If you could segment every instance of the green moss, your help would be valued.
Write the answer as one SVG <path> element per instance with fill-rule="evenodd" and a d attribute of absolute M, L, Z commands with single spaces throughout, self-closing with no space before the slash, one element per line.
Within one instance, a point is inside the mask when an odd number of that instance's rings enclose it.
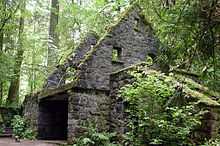
<path fill-rule="evenodd" d="M 47 89 L 40 92 L 38 96 L 38 100 L 40 100 L 46 97 L 54 95 L 60 93 L 64 92 L 74 87 L 74 86 L 76 82 L 77 81 L 74 81 L 68 84 L 63 85 L 63 86 L 51 89 Z"/>
<path fill-rule="evenodd" d="M 195 91 L 197 91 L 204 95 L 204 96 L 211 97 L 211 96 L 216 97 L 220 97 L 220 93 L 214 91 L 205 86 L 202 85 L 190 78 L 185 77 L 182 75 L 175 75 L 175 78 L 181 82 L 185 84 L 191 89 Z"/>
<path fill-rule="evenodd" d="M 144 62 L 142 62 L 123 69 L 113 73 L 111 74 L 114 75 L 118 74 L 122 72 L 130 72 L 137 71 L 142 74 L 147 78 L 147 74 L 148 75 L 158 74 L 158 77 L 161 76 L 160 80 L 169 79 L 170 84 L 173 84 L 173 86 L 180 85 L 183 87 L 183 92 L 190 97 L 194 99 L 196 99 L 196 104 L 201 104 L 199 103 L 209 106 L 215 106 L 220 107 L 220 104 L 216 101 L 210 98 L 213 96 L 219 95 L 220 94 L 209 89 L 209 88 L 202 85 L 195 81 L 190 78 L 186 77 L 182 75 L 174 74 L 176 75 L 170 75 L 168 76 L 160 73 L 160 72 L 149 67 L 146 66 L 148 65 Z"/>
<path fill-rule="evenodd" d="M 202 103 L 208 106 L 220 106 L 220 104 L 216 101 L 212 99 L 211 100 L 211 96 L 213 96 L 209 90 L 209 88 L 202 85 L 190 78 L 186 77 L 182 75 L 174 75 L 174 80 L 178 80 L 176 81 L 179 82 L 182 86 L 183 84 L 183 89 L 184 93 L 189 94 L 187 95 L 191 95 L 189 96 L 198 100 L 197 103 Z"/>
<path fill-rule="evenodd" d="M 93 52 L 95 52 L 100 45 L 101 42 L 106 38 L 107 34 L 106 34 L 100 38 L 96 45 L 87 52 L 85 56 L 80 62 L 77 68 L 79 68 L 84 64 L 85 64 L 86 61 L 92 56 Z"/>
<path fill-rule="evenodd" d="M 213 100 L 208 96 L 202 93 L 195 90 L 193 90 L 186 86 L 184 86 L 183 91 L 192 97 L 198 100 L 197 103 L 197 104 L 201 104 L 200 103 L 204 104 L 208 106 L 219 106 L 220 108 L 220 105 L 217 101 Z"/>
<path fill-rule="evenodd" d="M 135 64 L 122 69 L 112 73 L 110 74 L 112 75 L 120 73 L 126 71 L 134 70 L 141 66 L 145 66 L 148 64 L 145 62 L 141 62 L 136 64 Z"/>
<path fill-rule="evenodd" d="M 204 86 L 201 84 L 200 84 L 192 79 L 184 76 L 183 75 L 179 75 L 175 74 L 174 76 L 174 80 L 175 78 L 179 83 L 183 85 L 183 89 L 186 94 L 191 95 L 189 96 L 198 100 L 197 103 L 202 103 L 208 106 L 220 106 L 220 104 L 216 101 L 210 98 L 215 95 L 213 95 L 213 94 L 209 88 Z"/>

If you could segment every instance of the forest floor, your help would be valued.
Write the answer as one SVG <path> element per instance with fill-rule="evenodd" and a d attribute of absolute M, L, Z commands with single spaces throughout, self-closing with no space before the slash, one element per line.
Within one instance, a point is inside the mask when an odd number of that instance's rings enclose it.
<path fill-rule="evenodd" d="M 28 140 L 21 140 L 21 142 L 15 142 L 15 140 L 11 138 L 0 138 L 0 146 L 58 146 L 58 143 L 62 143 L 63 142 L 55 141 L 46 141 L 36 140 L 32 141 Z"/>

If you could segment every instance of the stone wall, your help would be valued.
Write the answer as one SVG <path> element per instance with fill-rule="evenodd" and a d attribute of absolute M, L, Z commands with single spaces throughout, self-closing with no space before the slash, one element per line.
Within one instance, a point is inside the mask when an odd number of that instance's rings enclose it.
<path fill-rule="evenodd" d="M 110 107 L 110 100 L 108 95 L 108 91 L 98 90 L 90 90 L 86 89 L 74 88 L 73 91 L 69 91 L 70 97 L 69 95 L 68 124 L 68 141 L 70 142 L 76 137 L 80 137 L 78 136 L 82 135 L 85 130 L 82 126 L 88 126 L 88 122 L 95 123 L 98 129 L 101 130 L 108 130 L 109 128 L 108 123 Z"/>
<path fill-rule="evenodd" d="M 152 55 L 152 54 L 156 56 L 158 52 L 158 44 L 157 40 L 153 35 L 152 29 L 149 23 L 147 23 L 145 18 L 141 14 L 141 9 L 138 7 L 134 7 L 130 9 L 118 23 L 110 28 L 105 36 L 101 39 L 99 41 L 93 49 L 88 53 L 86 58 L 82 62 L 79 66 L 78 77 L 79 81 L 77 86 L 84 88 L 93 89 L 105 90 L 109 90 L 110 78 L 110 74 L 115 71 L 146 60 L 147 55 Z M 114 49 L 118 54 L 118 60 L 114 61 L 113 62 L 112 55 Z"/>
<path fill-rule="evenodd" d="M 153 31 L 150 24 L 149 24 L 141 13 L 142 13 L 141 9 L 138 7 L 134 7 L 126 14 L 125 15 L 118 25 L 114 26 L 110 33 L 113 37 L 112 47 L 115 48 L 121 48 L 122 52 L 119 61 L 123 63 L 125 65 L 122 67 L 127 67 L 142 61 L 146 61 L 146 56 L 148 55 L 152 55 L 152 53 L 155 57 L 158 53 L 159 44 L 157 38 L 154 36 Z M 113 67 L 113 71 L 115 71 L 119 68 L 114 69 Z"/>
<path fill-rule="evenodd" d="M 206 111 L 203 115 L 201 119 L 201 125 L 199 129 L 194 133 L 194 139 L 200 141 L 205 139 L 216 138 L 217 138 L 220 132 L 220 107 L 209 106 L 205 105 L 200 105 L 198 106 L 201 111 Z"/>
<path fill-rule="evenodd" d="M 96 34 L 92 33 L 88 33 L 84 40 L 83 40 L 71 55 L 66 59 L 64 63 L 57 66 L 56 67 L 56 68 L 48 77 L 44 86 L 44 88 L 51 88 L 58 87 L 65 84 L 65 78 L 69 76 L 68 73 L 68 68 L 76 69 L 76 67 L 79 63 L 85 56 L 86 53 L 97 43 L 98 37 Z"/>
<path fill-rule="evenodd" d="M 94 33 L 88 33 L 85 38 L 75 50 L 73 54 L 68 58 L 66 59 L 65 63 L 69 64 L 69 66 L 73 68 L 77 66 L 81 60 L 85 57 L 86 53 L 90 51 L 92 47 L 93 48 L 96 44 L 97 43 L 99 36 Z"/>
<path fill-rule="evenodd" d="M 110 78 L 109 75 L 111 72 L 111 53 L 112 55 L 111 45 L 107 44 L 108 43 L 104 41 L 102 42 L 101 42 L 99 47 L 89 56 L 90 54 L 87 55 L 90 57 L 79 66 L 79 70 L 77 74 L 78 80 L 79 81 L 77 85 L 79 87 L 87 89 L 107 90 L 109 90 L 109 82 Z"/>
<path fill-rule="evenodd" d="M 126 124 L 127 124 L 125 108 L 126 108 L 126 104 L 120 96 L 119 98 L 119 89 L 125 85 L 131 83 L 135 81 L 133 77 L 126 72 L 126 70 L 111 75 L 111 83 L 110 85 L 111 89 L 110 93 L 111 101 L 110 121 L 110 131 L 115 132 L 122 134 L 124 134 L 126 131 Z"/>
<path fill-rule="evenodd" d="M 29 95 L 25 97 L 24 106 L 24 116 L 28 121 L 28 122 L 32 128 L 33 130 L 37 131 L 38 127 L 37 124 L 38 126 L 38 113 L 39 109 L 38 102 L 38 96 L 37 94 L 35 95 Z"/>

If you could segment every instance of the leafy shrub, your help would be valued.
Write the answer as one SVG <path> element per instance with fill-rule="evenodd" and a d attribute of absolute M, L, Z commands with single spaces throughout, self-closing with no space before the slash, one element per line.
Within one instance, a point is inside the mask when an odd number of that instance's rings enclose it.
<path fill-rule="evenodd" d="M 13 119 L 12 118 L 12 123 L 13 133 L 15 137 L 29 139 L 35 139 L 36 134 L 29 128 L 28 129 L 28 125 L 25 119 L 22 117 L 18 115 L 15 115 Z"/>
<path fill-rule="evenodd" d="M 22 137 L 23 132 L 24 134 L 26 123 L 25 125 L 25 121 L 21 116 L 17 115 L 16 115 L 12 121 L 13 133 L 15 136 Z"/>
<path fill-rule="evenodd" d="M 72 145 L 75 146 L 121 146 L 115 142 L 114 139 L 114 137 L 117 135 L 114 133 L 102 132 L 98 132 L 98 130 L 93 126 L 89 125 L 91 126 L 86 127 L 87 131 L 84 135 L 76 139 L 74 144 Z"/>
<path fill-rule="evenodd" d="M 177 95 L 175 91 L 175 82 L 173 78 L 165 75 L 158 72 L 153 72 L 145 74 L 134 72 L 130 73 L 136 78 L 136 82 L 133 83 L 122 88 L 120 94 L 129 104 L 127 108 L 129 124 L 128 125 L 129 131 L 126 136 L 126 143 L 133 146 L 140 146 L 152 144 L 156 144 L 173 146 L 180 145 L 187 145 L 191 143 L 190 137 L 193 130 L 200 124 L 199 117 L 199 113 L 195 109 L 193 105 L 171 106 L 165 106 L 170 98 Z"/>
<path fill-rule="evenodd" d="M 28 128 L 26 129 L 25 129 L 24 133 L 22 135 L 23 138 L 32 140 L 36 138 L 36 134 L 32 129 Z"/>
<path fill-rule="evenodd" d="M 1 124 L 0 130 L 0 134 L 2 134 L 4 130 L 3 126 Z"/>
<path fill-rule="evenodd" d="M 220 145 L 220 141 L 219 136 L 218 138 L 209 140 L 210 141 L 205 142 L 205 144 L 201 146 L 219 146 Z"/>
<path fill-rule="evenodd" d="M 4 122 L 4 121 L 1 114 L 0 115 L 0 134 L 2 134 L 4 130 L 4 125 L 5 127 Z"/>

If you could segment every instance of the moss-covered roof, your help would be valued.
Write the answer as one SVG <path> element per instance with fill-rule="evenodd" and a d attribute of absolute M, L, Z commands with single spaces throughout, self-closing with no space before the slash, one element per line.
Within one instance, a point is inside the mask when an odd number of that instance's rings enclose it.
<path fill-rule="evenodd" d="M 40 100 L 46 97 L 52 96 L 53 95 L 65 92 L 70 89 L 74 87 L 75 83 L 76 82 L 72 82 L 67 84 L 66 84 L 62 86 L 55 88 L 54 88 L 43 90 L 40 92 L 39 92 L 38 96 L 38 100 Z"/>
<path fill-rule="evenodd" d="M 137 68 L 142 66 L 146 66 L 148 64 L 145 62 L 142 62 L 135 64 L 122 69 L 114 72 L 112 73 L 111 74 L 111 75 L 115 75 L 120 73 L 123 72 L 130 70 L 132 70 L 137 69 Z"/>
<path fill-rule="evenodd" d="M 192 97 L 193 97 L 198 100 L 196 104 L 203 104 L 209 106 L 215 106 L 220 107 L 220 104 L 216 101 L 210 98 L 211 97 L 203 93 L 189 88 L 190 87 L 184 86 L 183 91 L 188 94 Z"/>
<path fill-rule="evenodd" d="M 184 88 L 185 92 L 191 95 L 191 96 L 199 99 L 198 102 L 198 103 L 202 103 L 207 105 L 210 106 L 220 106 L 220 104 L 216 101 L 211 98 L 212 97 L 220 97 L 220 93 L 216 92 L 201 84 L 188 77 L 186 77 L 182 75 L 175 74 L 175 78 L 180 82 L 183 84 L 185 84 Z"/>
<path fill-rule="evenodd" d="M 220 107 L 220 103 L 218 103 L 218 101 L 212 99 L 212 97 L 220 97 L 220 93 L 216 92 L 201 84 L 195 81 L 188 76 L 190 75 L 185 76 L 181 74 L 176 73 L 168 76 L 173 79 L 173 83 L 177 85 L 181 85 L 183 88 L 183 92 L 190 97 L 196 100 L 196 103 L 194 104 L 203 104 L 207 106 L 218 107 Z M 146 63 L 142 62 L 123 69 L 113 73 L 110 75 L 114 75 L 112 76 L 119 74 L 123 72 L 127 72 L 128 73 L 131 71 L 138 70 L 138 71 L 148 75 L 151 74 L 161 74 L 161 72 L 154 69 L 150 66 L 147 66 Z M 191 77 L 195 77 L 194 75 Z M 164 76 L 166 76 L 165 74 Z"/>

